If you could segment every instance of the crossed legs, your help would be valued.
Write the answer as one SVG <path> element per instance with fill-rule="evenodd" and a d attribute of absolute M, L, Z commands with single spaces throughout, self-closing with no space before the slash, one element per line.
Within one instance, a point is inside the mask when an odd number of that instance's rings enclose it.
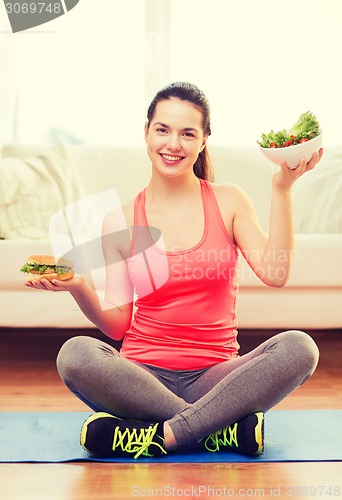
<path fill-rule="evenodd" d="M 160 422 L 164 422 L 165 448 L 170 449 L 176 446 L 187 446 L 197 442 L 201 438 L 238 421 L 249 414 L 261 411 L 266 412 L 304 382 L 314 371 L 318 361 L 318 350 L 316 345 L 308 335 L 299 331 L 288 331 L 272 337 L 252 351 L 245 355 L 216 365 L 204 371 L 178 395 L 160 381 L 157 371 L 124 358 L 110 345 L 89 337 L 76 337 L 67 341 L 61 349 L 57 359 L 57 365 L 61 378 L 74 394 L 96 411 L 103 411 L 124 418 Z M 177 377 L 177 372 L 171 372 L 172 377 Z"/>

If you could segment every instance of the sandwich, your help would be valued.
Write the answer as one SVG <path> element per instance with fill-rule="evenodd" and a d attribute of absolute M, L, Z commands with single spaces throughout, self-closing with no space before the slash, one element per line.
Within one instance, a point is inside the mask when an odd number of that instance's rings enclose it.
<path fill-rule="evenodd" d="M 71 279 L 74 275 L 74 263 L 71 261 L 63 258 L 59 258 L 49 255 L 34 255 L 29 257 L 24 265 L 20 269 L 21 272 L 27 274 L 27 281 L 37 280 L 40 281 L 43 279 L 47 279 L 48 281 L 57 280 L 66 280 Z"/>

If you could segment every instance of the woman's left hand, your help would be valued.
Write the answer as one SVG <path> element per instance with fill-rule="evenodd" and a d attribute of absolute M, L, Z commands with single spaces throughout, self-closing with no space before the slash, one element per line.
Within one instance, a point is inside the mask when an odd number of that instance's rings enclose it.
<path fill-rule="evenodd" d="M 273 186 L 277 188 L 282 190 L 286 190 L 290 189 L 292 185 L 300 176 L 314 168 L 320 160 L 323 154 L 323 147 L 318 152 L 314 153 L 310 161 L 307 163 L 306 158 L 302 158 L 298 166 L 294 169 L 289 169 L 286 162 L 282 162 L 280 166 L 280 171 L 275 174 L 273 178 Z"/>

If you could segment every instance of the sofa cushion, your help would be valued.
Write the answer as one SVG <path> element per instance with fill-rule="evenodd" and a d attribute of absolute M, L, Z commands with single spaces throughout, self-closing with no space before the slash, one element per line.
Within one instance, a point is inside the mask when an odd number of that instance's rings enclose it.
<path fill-rule="evenodd" d="M 327 148 L 321 161 L 313 170 L 307 173 L 296 182 L 293 190 L 294 228 L 296 233 L 342 233 L 342 156 L 341 149 Z"/>
<path fill-rule="evenodd" d="M 151 173 L 151 164 L 146 149 L 146 145 L 133 147 L 125 146 L 99 146 L 70 145 L 66 144 L 65 147 L 76 171 L 83 181 L 88 194 L 94 194 L 111 189 L 116 189 L 121 202 L 125 203 L 135 197 L 141 190 L 145 188 L 149 181 Z M 47 150 L 47 145 L 39 145 L 19 143 L 6 143 L 2 148 L 1 153 L 2 157 L 10 157 L 24 158 L 38 155 Z"/>
<path fill-rule="evenodd" d="M 3 157 L 0 161 L 0 234 L 2 238 L 9 239 L 27 238 L 38 239 L 47 237 L 49 233 L 49 222 L 52 215 L 65 206 L 86 194 L 84 187 L 76 173 L 65 149 L 61 144 L 57 144 L 42 154 L 25 158 Z"/>

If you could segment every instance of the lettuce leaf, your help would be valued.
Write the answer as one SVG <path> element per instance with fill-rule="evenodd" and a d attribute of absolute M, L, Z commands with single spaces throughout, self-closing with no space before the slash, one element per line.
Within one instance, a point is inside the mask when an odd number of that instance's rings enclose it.
<path fill-rule="evenodd" d="M 39 273 L 37 274 L 43 274 L 46 269 L 53 269 L 53 272 L 60 274 L 67 272 L 69 268 L 64 266 L 48 265 L 44 265 L 37 263 L 32 263 L 30 264 L 26 263 L 25 265 L 21 267 L 20 272 L 25 273 L 32 273 L 32 271 L 37 272 Z"/>

